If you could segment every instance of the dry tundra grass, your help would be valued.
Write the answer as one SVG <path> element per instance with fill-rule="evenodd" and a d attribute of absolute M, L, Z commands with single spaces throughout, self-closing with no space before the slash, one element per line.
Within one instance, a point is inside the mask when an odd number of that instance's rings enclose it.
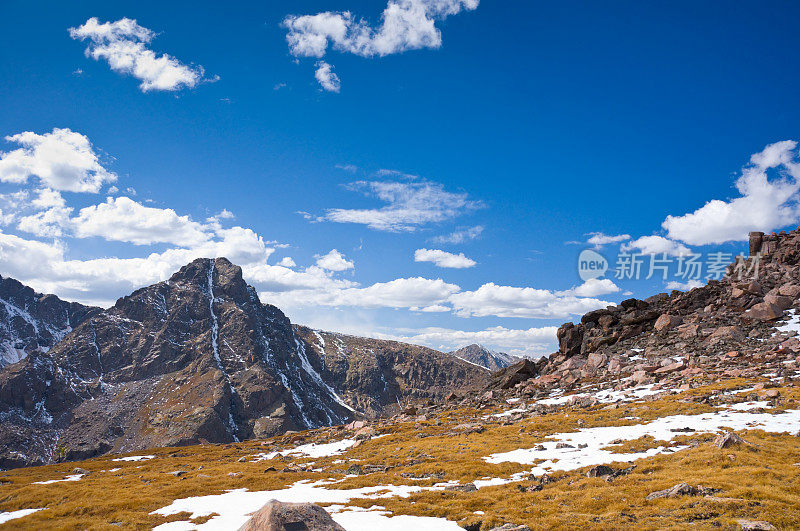
<path fill-rule="evenodd" d="M 171 520 L 187 520 L 186 514 L 166 518 L 148 514 L 183 497 L 223 493 L 228 489 L 245 488 L 253 491 L 280 489 L 303 479 L 344 478 L 349 462 L 390 466 L 387 471 L 344 479 L 328 488 L 348 488 L 392 484 L 432 485 L 443 480 L 466 483 L 482 477 L 505 477 L 531 469 L 516 463 L 488 464 L 481 458 L 489 454 L 534 446 L 551 434 L 576 430 L 581 427 L 630 425 L 673 414 L 696 414 L 718 410 L 703 399 L 722 390 L 744 387 L 754 382 L 734 380 L 705 386 L 660 400 L 560 411 L 507 424 L 492 420 L 483 433 L 453 434 L 453 426 L 482 418 L 494 409 L 464 409 L 448 411 L 421 422 L 377 425 L 380 433 L 389 435 L 368 441 L 340 456 L 313 459 L 293 457 L 254 462 L 253 455 L 309 442 L 338 440 L 348 436 L 343 428 L 327 428 L 266 440 L 224 445 L 204 445 L 147 451 L 157 458 L 138 462 L 114 462 L 110 456 L 84 461 L 0 472 L 0 511 L 46 507 L 44 511 L 0 525 L 0 529 L 146 529 Z M 522 491 L 532 480 L 464 492 L 426 491 L 402 498 L 352 500 L 350 505 L 369 507 L 378 503 L 395 513 L 443 517 L 465 524 L 482 522 L 482 530 L 505 522 L 524 523 L 534 529 L 737 529 L 736 518 L 767 520 L 781 529 L 800 529 L 800 437 L 750 430 L 743 434 L 754 445 L 719 449 L 710 444 L 713 435 L 685 435 L 667 444 L 691 445 L 689 449 L 639 460 L 632 474 L 609 481 L 585 476 L 586 469 L 558 473 L 538 492 Z M 683 482 L 720 489 L 718 496 L 734 500 L 711 500 L 699 496 L 645 501 L 646 494 Z M 800 388 L 787 386 L 780 388 L 781 398 L 771 412 L 800 407 Z M 618 451 L 644 450 L 664 443 L 647 437 L 623 443 Z M 91 472 L 79 481 L 37 485 L 32 482 L 63 478 L 77 466 Z M 404 474 L 440 474 L 437 479 L 410 480 Z M 745 393 L 735 396 L 740 402 L 757 397 Z M 312 463 L 320 472 L 298 470 Z M 178 469 L 185 472 L 179 477 L 170 474 Z"/>

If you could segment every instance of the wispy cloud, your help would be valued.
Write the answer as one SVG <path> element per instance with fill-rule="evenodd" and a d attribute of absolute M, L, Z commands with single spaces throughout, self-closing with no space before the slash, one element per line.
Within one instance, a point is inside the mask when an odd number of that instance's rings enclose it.
<path fill-rule="evenodd" d="M 316 65 L 317 69 L 314 76 L 324 91 L 339 93 L 341 86 L 340 80 L 337 74 L 332 69 L 331 65 L 323 61 L 318 61 Z"/>
<path fill-rule="evenodd" d="M 425 224 L 453 219 L 467 212 L 484 207 L 482 202 L 469 199 L 467 193 L 455 193 L 445 190 L 442 184 L 423 180 L 411 180 L 407 182 L 391 181 L 359 181 L 348 184 L 347 189 L 361 192 L 370 197 L 374 197 L 386 203 L 385 207 L 369 209 L 352 209 L 336 208 L 327 210 L 324 216 L 318 217 L 316 221 L 363 224 L 375 230 L 398 232 L 410 232 Z"/>
<path fill-rule="evenodd" d="M 459 244 L 479 238 L 485 228 L 482 226 L 475 226 L 473 227 L 459 228 L 447 235 L 442 235 L 431 238 L 431 242 L 443 244 L 441 243 Z"/>

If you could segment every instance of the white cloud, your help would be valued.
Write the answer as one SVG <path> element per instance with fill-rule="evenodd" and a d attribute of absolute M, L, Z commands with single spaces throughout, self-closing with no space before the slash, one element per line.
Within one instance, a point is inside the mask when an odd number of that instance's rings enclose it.
<path fill-rule="evenodd" d="M 477 239 L 481 235 L 484 230 L 484 226 L 475 226 L 473 227 L 460 228 L 447 235 L 437 236 L 431 239 L 432 242 L 437 243 L 461 244 L 467 241 Z"/>
<path fill-rule="evenodd" d="M 740 196 L 729 201 L 717 200 L 710 201 L 696 211 L 680 216 L 668 216 L 662 224 L 669 237 L 693 245 L 700 245 L 747 240 L 749 231 L 770 232 L 789 225 L 796 225 L 800 219 L 800 209 L 798 205 L 800 186 L 800 170 L 795 151 L 798 144 L 794 141 L 788 140 L 767 145 L 762 152 L 751 155 L 750 164 L 744 167 L 735 184 Z M 778 173 L 776 177 L 770 178 L 768 172 Z"/>
<path fill-rule="evenodd" d="M 447 300 L 450 295 L 459 291 L 459 286 L 447 283 L 440 279 L 430 279 L 419 277 L 411 277 L 376 283 L 362 288 L 353 283 L 348 287 L 328 283 L 323 289 L 309 290 L 299 290 L 288 293 L 262 293 L 264 300 L 278 301 L 287 306 L 299 305 L 318 306 L 345 306 L 367 308 L 393 308 L 416 309 L 429 308 Z"/>
<path fill-rule="evenodd" d="M 451 351 L 469 344 L 476 343 L 483 345 L 489 348 L 520 356 L 537 357 L 552 352 L 557 349 L 556 333 L 558 327 L 547 327 L 523 329 L 510 329 L 500 326 L 496 326 L 476 331 L 466 331 L 435 327 L 426 328 L 404 335 L 400 335 L 397 339 L 415 344 L 419 344 L 443 351 Z"/>
<path fill-rule="evenodd" d="M 313 15 L 297 16 L 291 15 L 284 18 L 283 25 L 287 30 L 287 40 L 290 51 L 294 56 L 322 58 L 327 52 L 329 44 L 336 51 L 358 55 L 364 57 L 383 56 L 400 53 L 408 50 L 440 47 L 442 43 L 441 32 L 435 25 L 437 21 L 465 10 L 475 10 L 480 0 L 390 0 L 382 14 L 382 24 L 376 30 L 365 19 L 358 19 L 349 12 L 324 12 Z"/>
<path fill-rule="evenodd" d="M 316 263 L 320 268 L 331 271 L 342 271 L 354 268 L 354 263 L 346 259 L 344 255 L 340 253 L 337 249 L 333 249 L 324 255 L 316 255 Z"/>
<path fill-rule="evenodd" d="M 457 254 L 450 253 L 442 250 L 421 248 L 415 251 L 414 258 L 416 262 L 433 262 L 437 267 L 448 268 L 454 268 L 458 269 L 465 268 L 470 268 L 476 265 L 475 261 L 467 257 L 462 253 Z"/>
<path fill-rule="evenodd" d="M 288 268 L 296 267 L 297 264 L 295 262 L 291 257 L 283 257 L 276 265 Z"/>
<path fill-rule="evenodd" d="M 19 217 L 18 229 L 42 237 L 61 237 L 69 223 L 70 215 L 73 209 L 66 206 L 66 202 L 59 192 L 47 188 L 36 190 L 37 196 L 27 206 L 40 210 L 39 212 Z"/>
<path fill-rule="evenodd" d="M 619 292 L 620 288 L 610 279 L 600 279 L 596 278 L 587 280 L 581 285 L 564 293 L 567 294 L 571 294 L 580 297 L 594 297 Z"/>
<path fill-rule="evenodd" d="M 572 315 L 581 315 L 589 311 L 605 307 L 613 303 L 592 298 L 583 298 L 569 292 L 556 292 L 528 287 L 518 287 L 504 286 L 488 283 L 473 291 L 465 291 L 452 295 L 448 300 L 453 304 L 456 314 L 462 317 L 483 317 L 488 316 L 534 318 L 568 318 Z"/>
<path fill-rule="evenodd" d="M 187 216 L 179 216 L 173 209 L 166 209 L 147 207 L 127 197 L 109 197 L 106 202 L 81 209 L 78 215 L 70 221 L 75 237 L 82 238 L 97 236 L 112 241 L 129 242 L 138 245 L 151 245 L 155 243 L 169 243 L 185 246 L 196 246 L 208 241 L 211 237 L 206 226 L 192 220 Z"/>
<path fill-rule="evenodd" d="M 643 254 L 660 254 L 664 253 L 675 256 L 686 255 L 690 254 L 691 250 L 685 246 L 679 243 L 664 237 L 654 235 L 652 236 L 644 236 L 630 242 L 622 246 L 621 250 L 625 252 L 636 249 Z"/>
<path fill-rule="evenodd" d="M 203 80 L 204 71 L 202 67 L 185 65 L 172 56 L 166 54 L 158 55 L 146 46 L 156 37 L 156 33 L 149 29 L 141 26 L 133 19 L 123 18 L 114 22 L 99 23 L 97 17 L 92 17 L 81 26 L 69 29 L 70 36 L 77 40 L 90 40 L 85 54 L 97 60 L 105 59 L 113 71 L 134 76 L 141 81 L 140 88 L 143 92 L 154 90 L 174 91 L 184 88 L 193 88 Z"/>
<path fill-rule="evenodd" d="M 691 280 L 682 283 L 678 281 L 671 281 L 665 284 L 665 288 L 668 290 L 672 290 L 689 291 L 692 289 L 703 286 L 705 284 L 698 280 Z"/>
<path fill-rule="evenodd" d="M 315 72 L 315 77 L 319 84 L 325 91 L 339 93 L 341 86 L 339 77 L 332 69 L 331 65 L 323 61 L 319 61 L 316 63 L 317 69 Z"/>
<path fill-rule="evenodd" d="M 20 144 L 21 148 L 7 152 L 0 152 L 0 181 L 21 184 L 26 183 L 30 177 L 37 177 L 45 187 L 63 191 L 97 193 L 105 182 L 117 181 L 117 176 L 104 168 L 87 137 L 71 130 L 55 128 L 52 132 L 40 135 L 29 131 L 5 137 L 6 141 Z"/>
<path fill-rule="evenodd" d="M 409 182 L 387 181 L 360 181 L 348 184 L 348 188 L 355 191 L 362 191 L 367 195 L 376 197 L 389 205 L 376 209 L 328 209 L 324 216 L 317 218 L 317 221 L 326 221 L 362 224 L 376 230 L 397 232 L 402 231 L 410 232 L 427 223 L 449 220 L 469 211 L 484 207 L 480 201 L 469 200 L 467 193 L 454 193 L 446 191 L 440 183 L 413 180 Z"/>
<path fill-rule="evenodd" d="M 593 233 L 589 233 L 591 237 L 587 240 L 587 243 L 599 247 L 605 245 L 622 242 L 630 239 L 632 237 L 628 234 L 612 235 L 607 235 L 601 232 L 597 232 Z"/>

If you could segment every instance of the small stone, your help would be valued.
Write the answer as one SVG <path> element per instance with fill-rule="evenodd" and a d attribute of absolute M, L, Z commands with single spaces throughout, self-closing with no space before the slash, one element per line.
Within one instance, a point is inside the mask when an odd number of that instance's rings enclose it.
<path fill-rule="evenodd" d="M 672 498 L 685 495 L 695 495 L 696 489 L 685 483 L 680 483 L 671 488 L 651 493 L 646 497 L 646 500 L 652 500 L 662 498 Z"/>
<path fill-rule="evenodd" d="M 474 492 L 478 490 L 474 483 L 469 483 L 462 485 L 449 485 L 445 487 L 445 491 L 469 492 Z"/>
<path fill-rule="evenodd" d="M 736 520 L 740 527 L 741 531 L 775 531 L 778 529 L 773 525 L 764 521 L 758 521 L 742 519 L 738 519 Z"/>
<path fill-rule="evenodd" d="M 745 444 L 750 445 L 746 441 L 736 434 L 732 432 L 726 432 L 728 433 L 721 434 L 717 436 L 713 443 L 717 448 L 723 449 L 734 445 Z"/>

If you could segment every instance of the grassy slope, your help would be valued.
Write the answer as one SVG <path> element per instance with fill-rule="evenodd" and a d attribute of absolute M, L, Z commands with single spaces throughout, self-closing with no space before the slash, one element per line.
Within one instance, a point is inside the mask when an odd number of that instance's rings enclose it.
<path fill-rule="evenodd" d="M 702 387 L 660 400 L 561 411 L 508 424 L 491 422 L 483 433 L 454 434 L 454 426 L 490 414 L 494 409 L 465 409 L 449 411 L 420 422 L 378 426 L 378 431 L 390 435 L 369 441 L 339 456 L 323 458 L 286 458 L 257 462 L 238 462 L 259 453 L 303 443 L 335 441 L 348 436 L 342 428 L 328 428 L 263 441 L 161 449 L 140 453 L 156 455 L 156 459 L 139 462 L 113 462 L 111 456 L 78 462 L 0 472 L 0 512 L 28 508 L 48 507 L 46 511 L 0 525 L 0 529 L 80 528 L 85 529 L 149 528 L 169 520 L 186 519 L 186 514 L 165 518 L 148 514 L 182 497 L 221 493 L 234 487 L 255 490 L 279 489 L 302 479 L 342 478 L 349 463 L 332 463 L 340 459 L 393 467 L 387 471 L 347 479 L 328 488 L 352 488 L 384 484 L 432 485 L 443 479 L 414 481 L 400 475 L 443 473 L 445 481 L 456 480 L 465 483 L 483 477 L 504 477 L 530 469 L 526 464 L 488 464 L 480 458 L 494 453 L 530 447 L 552 434 L 587 427 L 632 424 L 623 417 L 639 416 L 645 421 L 672 414 L 699 414 L 717 409 L 696 400 L 724 388 L 743 387 L 754 382 L 734 380 Z M 692 443 L 693 448 L 637 461 L 634 473 L 611 481 L 585 477 L 586 469 L 552 474 L 555 480 L 538 492 L 522 492 L 519 487 L 533 484 L 528 481 L 481 489 L 472 493 L 432 491 L 414 494 L 407 498 L 351 501 L 350 505 L 382 505 L 396 513 L 444 517 L 464 523 L 482 520 L 485 528 L 505 522 L 525 523 L 533 529 L 564 528 L 601 529 L 736 529 L 735 518 L 764 519 L 785 530 L 800 527 L 800 440 L 796 436 L 771 434 L 756 430 L 746 432 L 745 438 L 756 445 L 720 450 L 710 445 L 711 435 L 691 435 L 677 439 L 681 444 Z M 709 501 L 699 496 L 645 501 L 646 494 L 683 482 L 721 489 L 717 496 L 742 499 L 730 502 Z M 779 408 L 800 408 L 800 388 L 782 386 Z M 77 466 L 92 472 L 79 481 L 36 486 L 31 482 L 62 478 Z M 622 451 L 658 446 L 657 442 L 647 438 L 624 443 Z M 301 468 L 311 463 L 324 472 L 284 471 L 285 467 Z M 186 472 L 179 478 L 169 473 L 178 469 Z"/>

